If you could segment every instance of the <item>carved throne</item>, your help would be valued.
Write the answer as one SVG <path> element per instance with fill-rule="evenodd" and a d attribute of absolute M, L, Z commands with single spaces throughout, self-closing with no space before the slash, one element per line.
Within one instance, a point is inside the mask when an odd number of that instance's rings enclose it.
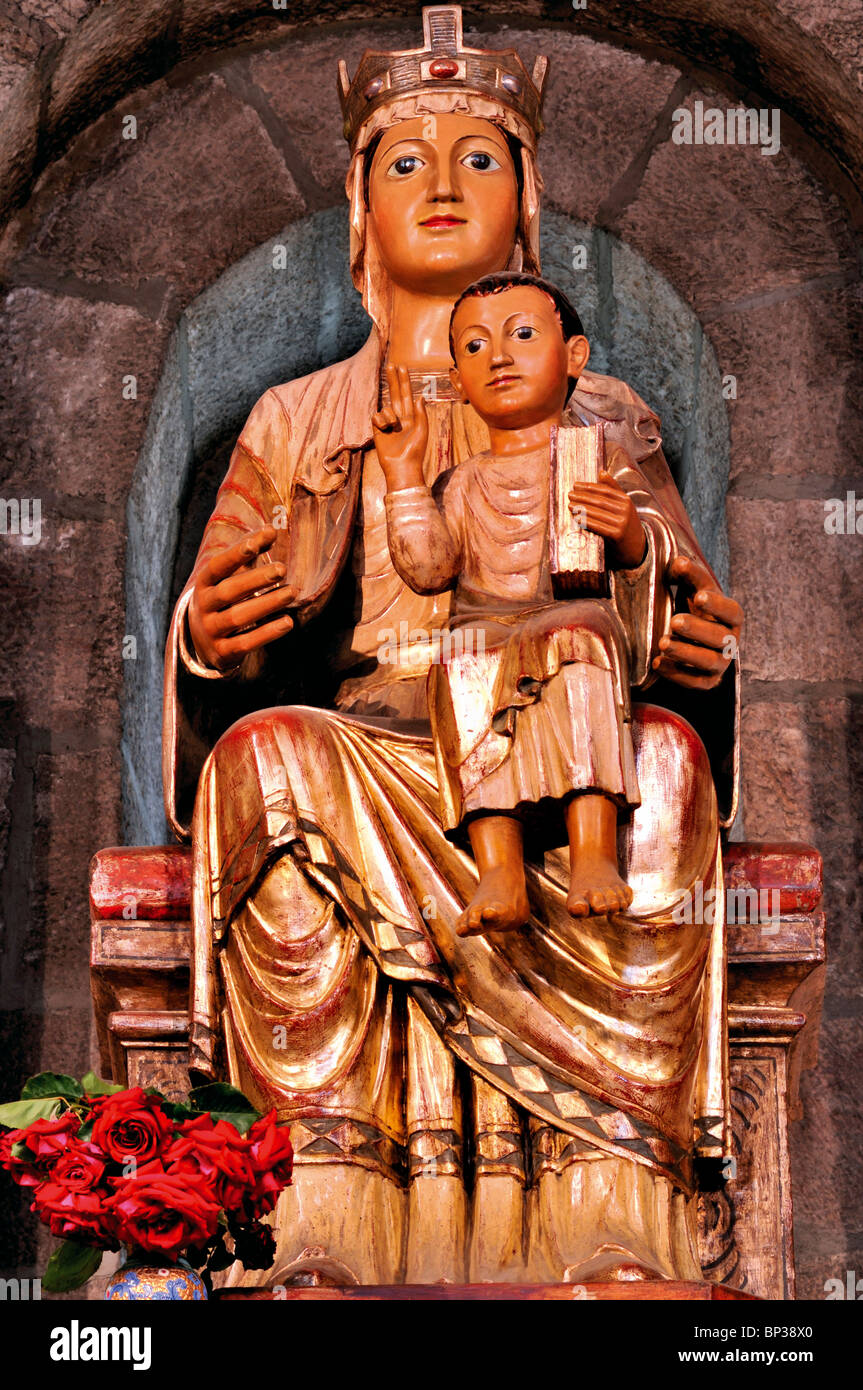
<path fill-rule="evenodd" d="M 815 1066 L 825 955 L 821 856 L 812 848 L 798 844 L 732 843 L 725 850 L 726 888 L 738 892 L 737 903 L 756 903 L 751 894 L 778 893 L 780 916 L 768 925 L 739 919 L 728 927 L 728 974 L 730 1071 L 735 1157 L 733 1163 L 705 1165 L 700 1178 L 700 1252 L 705 1278 L 731 1291 L 772 1299 L 795 1298 L 791 1187 L 787 1138 L 788 1122 L 801 1114 L 798 1090 L 801 1069 Z M 170 1096 L 188 1089 L 188 994 L 190 946 L 190 849 L 180 846 L 102 849 L 92 860 L 90 880 L 92 989 L 103 1069 L 120 1083 L 157 1087 Z"/>

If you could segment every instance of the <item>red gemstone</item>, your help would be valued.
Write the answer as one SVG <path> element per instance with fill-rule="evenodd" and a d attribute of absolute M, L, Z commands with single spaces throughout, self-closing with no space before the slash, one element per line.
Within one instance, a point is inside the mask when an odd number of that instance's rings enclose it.
<path fill-rule="evenodd" d="M 456 60 L 447 58 L 439 58 L 432 61 L 429 66 L 429 75 L 435 78 L 447 78 L 457 76 L 459 69 L 459 65 Z"/>

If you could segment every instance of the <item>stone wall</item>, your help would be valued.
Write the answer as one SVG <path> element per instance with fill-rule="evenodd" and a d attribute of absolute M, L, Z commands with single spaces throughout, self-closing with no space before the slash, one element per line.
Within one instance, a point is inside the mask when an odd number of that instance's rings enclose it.
<path fill-rule="evenodd" d="M 200 345 L 219 342 L 217 315 L 225 315 L 225 341 L 260 371 L 302 370 L 345 349 L 334 327 L 349 300 L 322 296 L 320 338 L 304 353 L 254 331 L 243 260 L 341 208 L 346 163 L 333 77 L 338 56 L 354 65 L 364 47 L 416 43 L 419 6 L 293 5 L 287 13 L 225 0 L 147 0 L 138 4 L 27 0 L 0 6 L 0 166 L 6 216 L 0 243 L 0 429 L 3 499 L 40 499 L 42 537 L 0 535 L 0 564 L 7 597 L 0 713 L 0 858 L 2 862 L 2 1011 L 6 1088 L 44 1066 L 81 1072 L 94 1059 L 88 992 L 87 862 L 95 849 L 121 839 L 122 725 L 129 681 L 152 693 L 165 601 L 204 514 L 195 470 L 216 476 L 252 379 L 238 383 Z M 863 540 L 824 532 L 824 501 L 854 488 L 861 411 L 860 164 L 859 32 L 852 4 L 791 0 L 632 5 L 591 0 L 589 7 L 510 1 L 476 17 L 482 34 L 552 58 L 542 159 L 550 227 L 564 228 L 547 265 L 556 274 L 572 221 L 586 224 L 596 275 L 584 288 L 598 345 L 664 415 L 695 510 L 725 431 L 730 441 L 726 505 L 731 586 L 749 613 L 744 646 L 744 803 L 747 837 L 809 839 L 825 853 L 830 960 L 819 1069 L 804 1079 L 805 1116 L 792 1131 L 800 1293 L 818 1298 L 826 1278 L 863 1267 L 859 1214 L 861 1118 L 850 1080 L 862 1071 L 858 907 L 861 667 L 856 631 Z M 670 139 L 677 109 L 782 106 L 782 149 L 771 158 L 752 147 L 678 146 Z M 0 1263 L 20 1274 L 40 1262 L 31 1223 L 7 1211 L 9 1246 Z M 736 381 L 736 399 L 690 388 L 699 362 Z M 646 355 L 640 323 L 647 314 L 674 370 Z M 148 466 L 177 483 L 170 507 L 144 486 Z M 124 635 L 138 635 L 140 667 L 122 659 Z M 162 536 L 161 550 L 132 544 L 137 531 Z M 273 322 L 292 331 L 283 291 Z M 177 574 L 163 568 L 178 538 Z M 125 782 L 138 770 L 130 752 Z"/>

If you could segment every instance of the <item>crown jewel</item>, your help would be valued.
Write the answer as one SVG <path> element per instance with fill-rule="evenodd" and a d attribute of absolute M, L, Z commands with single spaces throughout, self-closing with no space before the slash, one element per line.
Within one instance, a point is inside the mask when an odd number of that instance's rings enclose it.
<path fill-rule="evenodd" d="M 477 93 L 493 98 L 515 111 L 538 136 L 542 129 L 541 113 L 542 95 L 548 59 L 538 56 L 530 76 L 514 50 L 496 51 L 464 47 L 461 6 L 437 6 L 423 8 L 423 47 L 395 52 L 365 51 L 351 82 L 344 59 L 339 61 L 339 91 L 344 119 L 344 135 L 353 148 L 358 133 L 375 109 L 400 97 L 436 90 L 451 92 Z"/>

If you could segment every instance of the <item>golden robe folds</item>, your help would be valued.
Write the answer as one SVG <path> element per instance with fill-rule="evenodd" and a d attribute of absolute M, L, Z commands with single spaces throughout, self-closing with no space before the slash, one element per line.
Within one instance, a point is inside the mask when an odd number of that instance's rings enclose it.
<path fill-rule="evenodd" d="M 345 676 L 332 710 L 287 703 L 261 710 L 257 691 L 266 674 L 257 658 L 226 679 L 199 665 L 186 631 L 187 586 L 175 612 L 166 660 L 165 787 L 177 832 L 190 833 L 185 808 L 193 788 L 193 1065 L 204 1076 L 224 1072 L 262 1106 L 292 1120 L 298 1171 L 281 1202 L 275 1283 L 314 1270 L 345 1282 L 582 1278 L 619 1250 L 666 1277 L 699 1278 L 692 1228 L 692 1159 L 697 1142 L 721 1153 L 726 1110 L 723 924 L 676 924 L 673 909 L 699 883 L 720 890 L 719 817 L 708 755 L 689 723 L 666 710 L 635 702 L 628 725 L 632 757 L 619 760 L 620 796 L 636 807 L 621 828 L 620 865 L 635 895 L 626 915 L 575 920 L 565 910 L 567 867 L 557 849 L 528 865 L 531 924 L 504 937 L 456 937 L 455 922 L 476 888 L 476 867 L 440 821 L 440 790 L 453 806 L 473 793 L 464 770 L 478 748 L 485 759 L 514 696 L 503 667 L 472 712 L 479 743 L 453 718 L 453 767 L 436 767 L 424 690 L 436 634 L 448 623 L 448 595 L 419 597 L 406 588 L 388 558 L 383 479 L 368 436 L 379 389 L 380 350 L 375 332 L 356 357 L 262 396 L 242 433 L 197 562 L 286 510 L 289 521 L 272 550 L 299 588 L 298 619 L 325 632 L 327 606 L 352 565 L 356 606 L 343 634 L 327 647 Z M 650 540 L 641 569 L 614 577 L 593 664 L 613 682 L 614 631 L 626 631 L 631 685 L 643 688 L 672 607 L 664 571 L 675 554 L 700 555 L 651 430 L 656 421 L 627 387 L 586 372 L 570 404 L 573 420 L 606 419 L 606 433 L 634 458 L 628 483 Z M 469 406 L 440 398 L 432 403 L 426 482 L 489 446 L 484 428 Z M 203 726 L 196 712 L 227 687 L 251 711 L 225 731 Z M 289 687 L 293 634 L 265 654 Z M 377 655 L 391 633 L 405 635 L 386 664 Z"/>

